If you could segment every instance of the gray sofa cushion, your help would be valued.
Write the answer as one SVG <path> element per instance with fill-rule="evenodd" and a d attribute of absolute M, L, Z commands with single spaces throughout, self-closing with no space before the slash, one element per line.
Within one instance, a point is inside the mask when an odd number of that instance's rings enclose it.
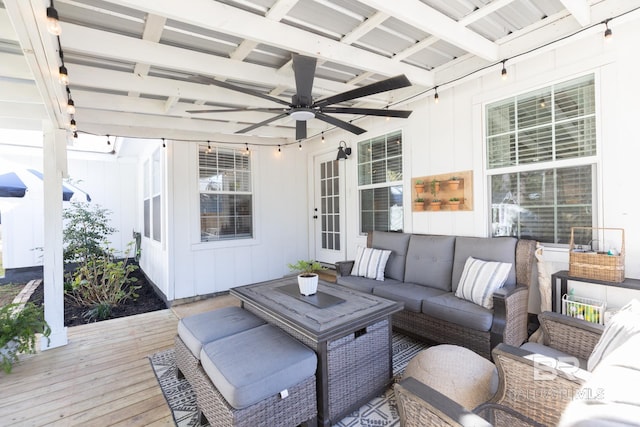
<path fill-rule="evenodd" d="M 481 238 L 482 237 L 456 237 L 452 277 L 452 289 L 455 293 L 462 274 L 466 260 L 469 256 L 486 261 L 495 261 L 512 263 L 512 267 L 504 286 L 516 285 L 516 249 L 517 239 L 513 237 Z"/>
<path fill-rule="evenodd" d="M 385 270 L 385 277 L 391 278 L 400 281 L 404 281 L 405 267 L 405 262 L 408 245 L 411 235 L 404 233 L 389 232 L 373 231 L 372 238 L 372 248 L 392 250 L 392 252 L 387 262 Z"/>
<path fill-rule="evenodd" d="M 405 277 L 404 281 L 427 286 L 447 291 L 452 291 L 452 267 L 454 256 L 455 236 L 417 235 L 412 235 L 410 239 L 407 253 Z"/>
<path fill-rule="evenodd" d="M 218 340 L 204 346 L 201 353 L 202 367 L 218 390 L 232 407 L 239 409 L 248 407 L 293 386 L 314 375 L 317 367 L 317 357 L 313 351 L 278 328 L 271 325 L 265 325 Z"/>
<path fill-rule="evenodd" d="M 368 293 L 372 293 L 373 289 L 379 286 L 393 286 L 398 284 L 402 284 L 403 282 L 393 279 L 387 278 L 383 281 L 379 281 L 372 279 L 362 277 L 354 276 L 344 276 L 340 277 L 337 277 L 337 283 L 344 286 L 363 292 Z"/>
<path fill-rule="evenodd" d="M 253 314 L 237 306 L 226 307 L 186 317 L 180 320 L 178 324 L 178 334 L 186 346 L 195 357 L 199 359 L 202 346 L 205 344 L 221 338 L 265 324 L 266 322 Z"/>
<path fill-rule="evenodd" d="M 418 313 L 421 312 L 422 302 L 423 299 L 443 294 L 445 291 L 427 287 L 418 284 L 408 283 L 401 283 L 402 284 L 376 286 L 373 291 L 373 294 L 396 301 L 404 302 L 404 309 L 410 311 Z"/>
<path fill-rule="evenodd" d="M 429 298 L 423 300 L 422 308 L 422 312 L 430 316 L 450 322 L 471 329 L 481 331 L 489 331 L 493 321 L 493 315 L 492 311 L 471 302 L 463 300 L 454 296 L 452 292 Z"/>

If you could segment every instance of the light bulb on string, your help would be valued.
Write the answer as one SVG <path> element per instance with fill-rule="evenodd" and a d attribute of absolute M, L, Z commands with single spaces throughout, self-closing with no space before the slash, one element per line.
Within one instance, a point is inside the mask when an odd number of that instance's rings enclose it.
<path fill-rule="evenodd" d="M 504 60 L 502 61 L 502 65 L 501 76 L 502 80 L 507 80 L 507 74 L 506 65 L 505 67 L 506 60 Z"/>
<path fill-rule="evenodd" d="M 74 132 L 77 130 L 77 125 L 75 119 L 71 119 L 70 122 L 70 130 Z"/>
<path fill-rule="evenodd" d="M 77 139 L 78 138 L 78 134 L 77 131 L 74 131 L 73 134 L 73 138 Z"/>
<path fill-rule="evenodd" d="M 69 79 L 68 72 L 67 68 L 63 65 L 59 67 L 59 77 L 60 83 L 66 86 L 70 85 L 69 84 Z"/>
<path fill-rule="evenodd" d="M 438 86 L 435 86 L 434 101 L 435 104 L 438 104 L 439 102 Z"/>
<path fill-rule="evenodd" d="M 610 20 L 611 19 L 608 19 L 604 21 L 604 23 L 606 28 L 604 34 L 604 38 L 608 41 L 610 41 L 611 40 L 613 35 L 612 31 L 609 27 L 608 24 Z"/>
<path fill-rule="evenodd" d="M 324 145 L 325 141 L 324 130 L 323 132 L 322 130 L 321 137 L 321 141 Z"/>
<path fill-rule="evenodd" d="M 207 152 L 208 154 L 212 152 L 211 144 L 210 141 L 207 141 Z"/>
<path fill-rule="evenodd" d="M 299 140 L 299 148 L 298 146 L 299 150 L 302 150 L 301 140 L 300 142 Z"/>
<path fill-rule="evenodd" d="M 107 136 L 107 145 L 111 145 L 110 136 L 109 134 L 105 135 Z"/>
<path fill-rule="evenodd" d="M 59 16 L 57 11 L 51 2 L 51 6 L 46 8 L 47 24 L 47 28 L 48 32 L 55 36 L 59 36 L 62 31 L 59 21 Z"/>
<path fill-rule="evenodd" d="M 278 153 L 281 153 L 281 145 L 278 145 Z"/>
<path fill-rule="evenodd" d="M 245 154 L 248 155 L 250 154 L 250 150 L 248 144 L 249 143 L 245 143 L 246 148 L 245 149 Z"/>
<path fill-rule="evenodd" d="M 76 110 L 74 102 L 72 98 L 69 98 L 68 100 L 66 109 L 68 114 L 72 115 L 75 114 Z"/>
<path fill-rule="evenodd" d="M 165 138 L 162 138 L 162 147 L 165 148 L 166 148 L 166 145 Z"/>

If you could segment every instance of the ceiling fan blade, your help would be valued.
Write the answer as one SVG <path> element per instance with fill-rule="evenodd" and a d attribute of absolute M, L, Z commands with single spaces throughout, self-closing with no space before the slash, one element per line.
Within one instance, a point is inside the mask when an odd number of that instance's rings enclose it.
<path fill-rule="evenodd" d="M 349 114 L 368 115 L 390 117 L 404 118 L 408 118 L 412 111 L 408 110 L 375 109 L 363 108 L 337 107 L 323 107 L 322 110 L 323 113 L 342 113 Z"/>
<path fill-rule="evenodd" d="M 204 110 L 186 110 L 187 113 L 197 114 L 200 113 L 213 113 L 224 112 L 222 113 L 231 112 L 240 112 L 255 111 L 259 112 L 280 113 L 285 112 L 285 109 L 281 108 L 261 108 L 255 107 L 257 108 L 224 108 Z"/>
<path fill-rule="evenodd" d="M 411 83 L 405 75 L 400 75 L 348 91 L 320 99 L 314 103 L 313 107 L 321 107 L 346 101 L 357 98 L 363 97 L 404 87 L 411 86 Z"/>
<path fill-rule="evenodd" d="M 359 135 L 367 131 L 366 130 L 347 122 L 319 112 L 315 113 L 315 118 L 324 121 L 328 123 L 355 134 Z"/>
<path fill-rule="evenodd" d="M 296 84 L 296 92 L 299 102 L 304 105 L 311 105 L 312 101 L 312 90 L 316 67 L 317 59 L 313 57 L 304 56 L 302 55 L 294 54 L 292 58 Z"/>
<path fill-rule="evenodd" d="M 299 120 L 301 121 L 296 121 L 296 140 L 302 140 L 307 138 L 307 122 L 305 121 Z"/>
<path fill-rule="evenodd" d="M 258 123 L 252 125 L 246 128 L 239 130 L 234 133 L 238 134 L 245 133 L 262 126 L 285 117 L 289 114 L 283 113 L 278 115 Z"/>
<path fill-rule="evenodd" d="M 290 103 L 281 99 L 250 89 L 239 86 L 226 82 L 214 79 L 209 77 L 203 76 L 192 76 L 189 80 L 201 83 L 215 85 L 227 89 L 232 90 L 243 93 L 253 96 L 269 100 L 283 105 L 290 106 Z"/>

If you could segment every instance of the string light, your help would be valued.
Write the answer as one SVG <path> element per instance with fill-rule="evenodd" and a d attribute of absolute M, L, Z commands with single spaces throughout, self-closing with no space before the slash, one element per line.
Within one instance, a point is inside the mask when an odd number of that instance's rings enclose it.
<path fill-rule="evenodd" d="M 209 155 L 212 151 L 211 144 L 209 140 L 207 140 L 207 152 Z"/>
<path fill-rule="evenodd" d="M 69 80 L 68 71 L 64 64 L 59 67 L 59 75 L 60 83 L 66 86 L 70 85 L 69 84 Z"/>
<path fill-rule="evenodd" d="M 245 154 L 248 155 L 250 154 L 250 152 L 249 148 L 248 143 L 245 143 L 246 148 L 245 149 Z"/>
<path fill-rule="evenodd" d="M 109 134 L 105 135 L 107 136 L 107 145 L 111 145 L 110 136 Z"/>
<path fill-rule="evenodd" d="M 166 145 L 165 138 L 162 138 L 162 147 L 165 148 L 166 148 Z"/>
<path fill-rule="evenodd" d="M 77 125 L 75 119 L 72 118 L 70 121 L 70 130 L 74 132 L 77 131 Z"/>
<path fill-rule="evenodd" d="M 608 41 L 610 41 L 611 40 L 613 35 L 612 31 L 609 27 L 608 24 L 610 20 L 609 18 L 602 22 L 604 22 L 606 28 L 604 34 L 604 38 Z"/>
<path fill-rule="evenodd" d="M 78 138 L 78 134 L 77 131 L 74 131 L 73 134 L 73 138 L 77 139 Z"/>
<path fill-rule="evenodd" d="M 506 60 L 503 60 L 502 63 L 502 67 L 501 74 L 502 80 L 506 80 L 507 78 L 507 74 L 506 65 L 505 67 Z"/>
<path fill-rule="evenodd" d="M 439 102 L 438 86 L 435 86 L 434 101 L 435 104 L 438 104 Z"/>
<path fill-rule="evenodd" d="M 321 135 L 322 135 L 321 137 L 321 141 L 324 145 L 325 141 L 324 130 L 323 132 L 322 130 Z"/>
<path fill-rule="evenodd" d="M 281 147 L 282 146 L 278 145 L 278 152 L 281 153 Z"/>
<path fill-rule="evenodd" d="M 72 98 L 69 98 L 68 100 L 66 109 L 68 114 L 72 115 L 75 114 L 76 110 L 74 102 Z"/>
<path fill-rule="evenodd" d="M 46 8 L 47 22 L 47 29 L 52 35 L 59 36 L 62 31 L 59 21 L 59 16 L 57 10 L 53 6 L 53 0 L 52 0 L 50 4 L 51 6 Z"/>
<path fill-rule="evenodd" d="M 299 150 L 303 150 L 302 149 L 301 141 L 299 141 L 299 145 L 298 146 Z"/>

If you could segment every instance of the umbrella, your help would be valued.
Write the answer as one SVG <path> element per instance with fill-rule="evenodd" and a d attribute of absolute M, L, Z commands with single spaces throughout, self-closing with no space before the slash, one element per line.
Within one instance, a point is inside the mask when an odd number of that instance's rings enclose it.
<path fill-rule="evenodd" d="M 7 172 L 9 173 L 0 174 L 0 197 L 24 197 L 28 189 L 28 185 L 24 181 L 16 172 Z M 89 194 L 70 184 L 63 184 L 62 193 L 63 201 L 83 201 L 90 202 L 91 198 Z M 27 169 L 29 175 L 24 176 L 25 180 L 30 180 L 34 176 L 38 178 L 42 181 L 44 178 L 42 173 L 33 169 Z"/>

